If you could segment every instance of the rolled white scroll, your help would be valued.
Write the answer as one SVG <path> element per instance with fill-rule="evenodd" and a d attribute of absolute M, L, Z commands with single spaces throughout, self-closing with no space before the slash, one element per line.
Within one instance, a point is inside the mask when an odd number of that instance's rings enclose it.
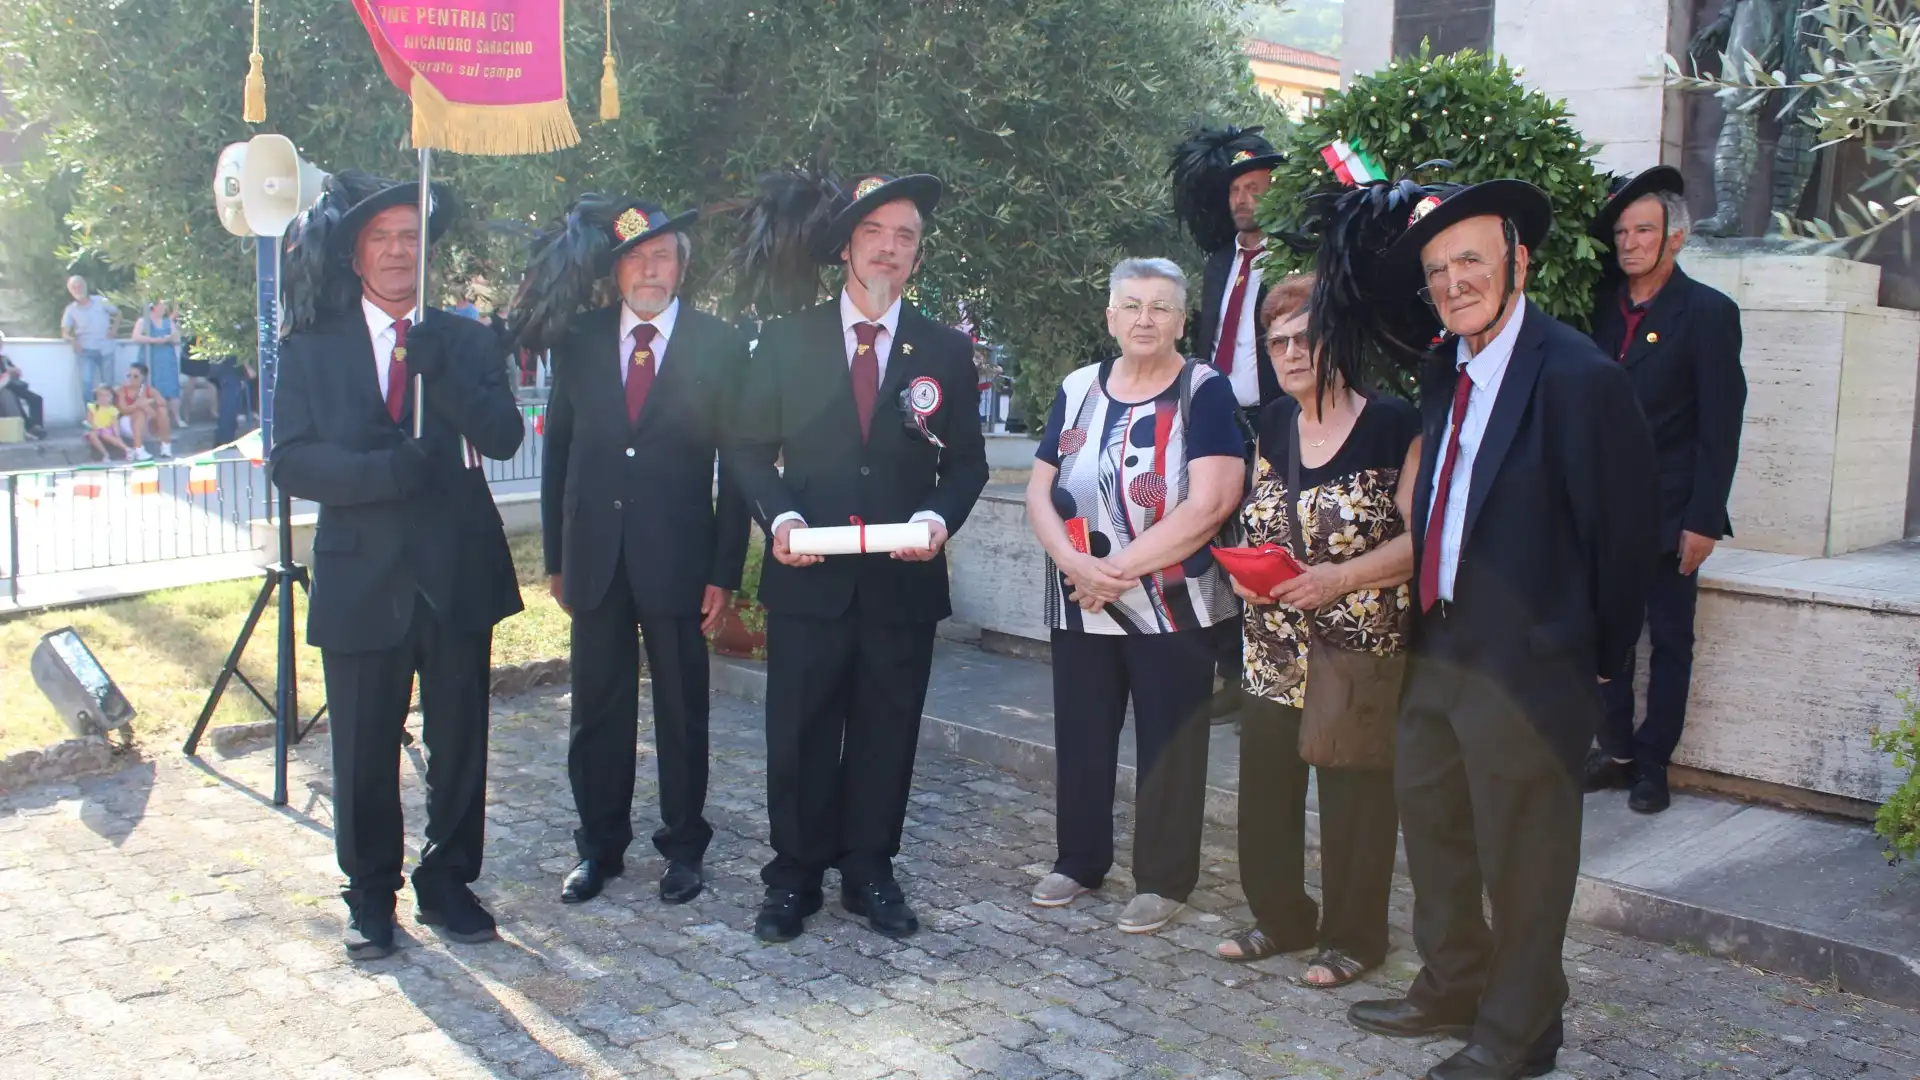
<path fill-rule="evenodd" d="M 913 523 L 794 528 L 788 535 L 789 550 L 795 555 L 839 555 L 869 553 L 888 553 L 905 549 L 923 549 L 931 546 L 931 532 L 927 521 Z"/>

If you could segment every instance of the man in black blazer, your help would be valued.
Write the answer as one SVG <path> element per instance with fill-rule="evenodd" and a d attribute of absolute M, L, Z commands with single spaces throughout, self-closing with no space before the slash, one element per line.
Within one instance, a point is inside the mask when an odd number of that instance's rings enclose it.
<path fill-rule="evenodd" d="M 845 908 L 888 937 L 910 936 L 919 926 L 894 876 L 938 620 L 951 615 L 944 544 L 970 512 L 988 477 L 969 339 L 902 304 L 902 288 L 919 263 L 920 241 L 942 189 L 936 177 L 866 177 L 836 200 L 821 236 L 810 238 L 816 259 L 847 264 L 847 286 L 838 298 L 767 324 L 756 349 L 741 422 L 740 477 L 752 512 L 770 538 L 760 596 L 768 612 L 768 800 L 773 858 L 761 872 L 767 891 L 754 929 L 764 941 L 787 941 L 803 932 L 803 918 L 821 908 L 823 871 L 838 868 Z M 931 545 L 887 554 L 795 555 L 788 542 L 798 527 L 927 522 Z"/>
<path fill-rule="evenodd" d="M 492 626 L 522 608 L 510 552 L 478 456 L 509 459 L 521 444 L 525 428 L 499 360 L 499 342 L 485 327 L 439 310 L 419 311 L 416 273 L 424 236 L 441 234 L 451 214 L 450 199 L 438 185 L 426 230 L 419 219 L 417 183 L 396 184 L 344 170 L 289 234 L 286 282 L 293 331 L 283 344 L 275 390 L 271 480 L 291 495 L 319 503 L 307 640 L 321 651 L 331 719 L 336 847 L 351 918 L 344 945 L 355 960 L 391 954 L 396 890 L 401 884 L 404 849 L 398 766 L 403 727 L 418 672 L 428 761 L 425 842 L 412 877 L 419 919 L 454 941 L 483 941 L 495 936 L 494 920 L 469 890 L 482 862 Z M 415 412 L 421 413 L 421 435 L 412 436 Z"/>
<path fill-rule="evenodd" d="M 1568 991 L 1560 955 L 1579 865 L 1582 759 L 1603 714 L 1599 684 L 1620 676 L 1635 637 L 1654 546 L 1652 441 L 1625 374 L 1586 338 L 1526 301 L 1530 257 L 1552 224 L 1546 195 L 1519 180 L 1431 187 L 1385 260 L 1403 296 L 1422 289 L 1453 337 L 1428 356 L 1423 369 L 1424 450 L 1414 498 L 1416 612 L 1397 744 L 1396 789 L 1415 897 L 1414 936 L 1424 967 L 1403 999 L 1359 1002 L 1349 1012 L 1356 1027 L 1394 1036 L 1462 1035 L 1468 1045 L 1430 1071 L 1431 1080 L 1507 1080 L 1549 1072 L 1563 1040 L 1561 1013 Z M 1492 929 L 1482 915 L 1482 890 L 1492 899 Z"/>
<path fill-rule="evenodd" d="M 1600 286 L 1592 321 L 1594 343 L 1625 368 L 1653 431 L 1659 466 L 1660 547 L 1644 617 L 1651 648 L 1645 721 L 1635 730 L 1634 654 L 1630 652 L 1622 677 L 1605 687 L 1606 716 L 1586 768 L 1587 791 L 1630 787 L 1629 808 L 1653 814 L 1668 808 L 1667 766 L 1682 734 L 1690 683 L 1699 567 L 1722 537 L 1732 535 L 1727 505 L 1736 465 L 1747 389 L 1740 360 L 1742 333 L 1738 306 L 1726 295 L 1689 278 L 1675 263 L 1690 227 L 1681 174 L 1671 166 L 1659 166 L 1620 180 L 1592 226 L 1594 237 L 1612 246 L 1620 271 Z"/>
<path fill-rule="evenodd" d="M 574 837 L 580 862 L 563 880 L 561 901 L 576 904 L 598 895 L 608 877 L 620 875 L 632 832 L 641 643 L 651 677 L 662 825 L 652 838 L 667 865 L 659 893 L 666 904 L 685 904 L 703 891 L 703 858 L 713 832 L 704 815 L 709 759 L 707 633 L 740 585 L 748 531 L 745 506 L 732 479 L 731 455 L 719 451 L 731 393 L 746 369 L 746 344 L 731 327 L 680 299 L 697 210 L 672 217 L 653 203 L 588 196 L 576 201 L 565 224 L 536 249 L 513 314 L 521 343 L 534 350 L 552 348 L 554 378 L 549 398 L 541 492 L 545 560 L 553 596 L 571 613 L 573 701 L 567 766 L 580 823 Z M 573 315 L 586 296 L 567 295 L 567 282 L 586 283 L 610 274 L 621 297 L 619 304 Z"/>

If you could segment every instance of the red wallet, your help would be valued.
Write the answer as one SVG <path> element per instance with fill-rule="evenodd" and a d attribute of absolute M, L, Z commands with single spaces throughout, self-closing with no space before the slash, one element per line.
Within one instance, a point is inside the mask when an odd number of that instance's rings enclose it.
<path fill-rule="evenodd" d="M 1269 543 L 1256 547 L 1212 547 L 1212 554 L 1232 578 L 1247 590 L 1261 596 L 1268 596 L 1274 587 L 1304 572 L 1303 568 L 1285 547 Z"/>

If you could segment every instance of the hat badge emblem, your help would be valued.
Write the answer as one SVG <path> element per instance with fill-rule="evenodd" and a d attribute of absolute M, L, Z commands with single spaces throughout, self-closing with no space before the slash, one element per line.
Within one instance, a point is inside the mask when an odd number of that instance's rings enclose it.
<path fill-rule="evenodd" d="M 854 191 L 854 196 L 856 200 L 864 198 L 883 186 L 885 182 L 881 177 L 867 177 L 859 182 Z"/>
<path fill-rule="evenodd" d="M 1437 196 L 1430 195 L 1417 202 L 1408 220 L 1409 226 L 1419 221 L 1440 205 L 1442 200 Z"/>
<path fill-rule="evenodd" d="M 1237 152 L 1232 159 L 1231 164 L 1238 164 L 1247 161 L 1252 160 L 1255 155 L 1251 151 L 1243 149 Z"/>
<path fill-rule="evenodd" d="M 629 208 L 617 217 L 614 224 L 614 234 L 622 243 L 646 231 L 651 225 L 645 213 L 637 208 Z"/>

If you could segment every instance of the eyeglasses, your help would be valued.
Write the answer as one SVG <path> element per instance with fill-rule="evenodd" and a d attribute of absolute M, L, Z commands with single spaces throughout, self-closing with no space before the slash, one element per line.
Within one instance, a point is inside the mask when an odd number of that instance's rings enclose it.
<path fill-rule="evenodd" d="M 1486 290 L 1496 272 L 1476 255 L 1463 255 L 1450 260 L 1445 266 L 1428 269 L 1425 276 L 1427 284 L 1417 290 L 1417 295 L 1428 304 L 1434 303 L 1438 296 L 1453 297 L 1469 292 L 1478 292 Z"/>
<path fill-rule="evenodd" d="M 1311 354 L 1316 344 L 1312 335 L 1304 331 L 1294 335 L 1274 334 L 1267 337 L 1268 353 L 1273 356 L 1287 356 L 1296 345 L 1303 354 Z"/>
<path fill-rule="evenodd" d="M 1128 300 L 1122 302 L 1113 308 L 1121 317 L 1123 321 L 1128 323 L 1137 322 L 1143 313 L 1154 323 L 1164 323 L 1172 320 L 1180 314 L 1179 310 L 1164 302 L 1155 302 L 1149 305 L 1143 305 L 1137 301 Z"/>

